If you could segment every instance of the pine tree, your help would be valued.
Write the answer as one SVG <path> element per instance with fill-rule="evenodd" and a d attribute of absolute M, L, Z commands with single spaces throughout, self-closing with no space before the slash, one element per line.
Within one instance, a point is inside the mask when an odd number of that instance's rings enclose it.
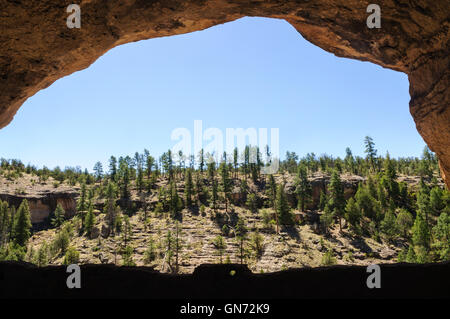
<path fill-rule="evenodd" d="M 443 190 L 436 186 L 431 189 L 430 194 L 430 209 L 434 216 L 439 216 L 445 207 L 445 205 L 443 201 Z"/>
<path fill-rule="evenodd" d="M 324 209 L 324 213 L 320 216 L 320 221 L 326 235 L 327 234 L 328 234 L 330 228 L 333 223 L 334 219 L 334 213 L 330 207 L 331 206 L 327 204 Z"/>
<path fill-rule="evenodd" d="M 175 236 L 174 241 L 175 261 L 175 273 L 178 273 L 179 271 L 179 256 L 183 247 L 182 238 L 182 229 L 178 221 L 176 221 L 175 226 Z"/>
<path fill-rule="evenodd" d="M 424 218 L 423 217 L 422 212 L 419 210 L 417 213 L 412 230 L 412 239 L 415 246 L 423 246 L 427 248 L 429 247 L 430 240 L 430 236 L 428 227 Z"/>
<path fill-rule="evenodd" d="M 90 235 L 93 227 L 95 223 L 95 217 L 93 211 L 93 206 L 94 205 L 90 204 L 88 210 L 88 211 L 85 217 L 84 226 L 85 231 L 88 236 Z"/>
<path fill-rule="evenodd" d="M 132 229 L 129 217 L 128 215 L 124 215 L 123 218 L 122 237 L 122 239 L 124 246 L 127 246 L 132 234 Z"/>
<path fill-rule="evenodd" d="M 214 246 L 217 250 L 220 258 L 220 262 L 222 265 L 222 260 L 223 254 L 226 248 L 226 243 L 224 239 L 221 235 L 217 235 L 214 240 L 213 243 Z"/>
<path fill-rule="evenodd" d="M 225 207 L 226 212 L 228 212 L 228 203 L 230 199 L 231 193 L 231 182 L 229 178 L 229 175 L 228 168 L 225 162 L 222 162 L 220 165 L 221 182 L 222 190 L 224 195 Z"/>
<path fill-rule="evenodd" d="M 436 242 L 433 245 L 439 256 L 439 260 L 446 261 L 450 260 L 450 216 L 445 212 L 439 216 L 436 224 L 433 228 L 433 234 Z"/>
<path fill-rule="evenodd" d="M 218 194 L 218 182 L 215 180 L 213 180 L 212 185 L 211 197 L 210 202 L 212 207 L 214 211 L 215 213 L 217 208 Z"/>
<path fill-rule="evenodd" d="M 9 241 L 9 237 L 12 220 L 11 211 L 9 207 L 7 202 L 2 202 L 0 199 L 0 248 Z"/>
<path fill-rule="evenodd" d="M 411 263 L 416 263 L 416 256 L 413 245 L 410 245 L 408 249 L 408 251 L 406 257 L 406 262 Z"/>
<path fill-rule="evenodd" d="M 77 203 L 77 210 L 82 217 L 85 210 L 86 212 L 88 207 L 87 198 L 87 192 L 86 183 L 83 181 L 81 184 L 81 185 L 80 195 Z"/>
<path fill-rule="evenodd" d="M 110 178 L 112 181 L 116 181 L 117 175 L 117 159 L 113 156 L 111 156 L 109 162 L 109 174 Z"/>
<path fill-rule="evenodd" d="M 106 218 L 108 225 L 114 234 L 114 225 L 116 217 L 117 210 L 116 207 L 116 202 L 117 192 L 116 187 L 114 183 L 110 181 L 107 186 L 106 191 L 106 200 L 104 208 L 104 212 L 106 213 Z"/>
<path fill-rule="evenodd" d="M 79 253 L 74 247 L 70 246 L 67 250 L 63 261 L 63 265 L 67 265 L 76 264 L 79 262 Z"/>
<path fill-rule="evenodd" d="M 348 222 L 355 230 L 359 228 L 361 216 L 361 211 L 355 201 L 354 198 L 350 198 L 347 203 L 345 210 L 346 211 L 345 216 L 345 217 Z"/>
<path fill-rule="evenodd" d="M 204 151 L 202 148 L 199 153 L 199 164 L 200 172 L 203 173 L 203 169 L 205 164 L 204 155 Z"/>
<path fill-rule="evenodd" d="M 395 214 L 389 209 L 386 213 L 384 218 L 382 222 L 381 223 L 381 229 L 382 231 L 386 236 L 388 240 L 391 240 L 396 236 L 397 232 L 396 221 Z"/>
<path fill-rule="evenodd" d="M 239 242 L 240 252 L 240 261 L 242 265 L 244 258 L 244 244 L 247 238 L 247 227 L 246 227 L 244 219 L 240 218 L 239 218 L 236 225 L 235 232 L 236 238 L 237 238 Z"/>
<path fill-rule="evenodd" d="M 96 163 L 93 168 L 96 180 L 99 181 L 102 179 L 103 175 L 103 168 L 101 162 L 96 162 Z"/>
<path fill-rule="evenodd" d="M 271 207 L 275 208 L 276 192 L 276 185 L 274 177 L 272 174 L 270 174 L 266 188 L 266 192 L 267 192 L 269 198 L 269 202 Z"/>
<path fill-rule="evenodd" d="M 179 213 L 181 210 L 183 205 L 181 200 L 178 195 L 176 186 L 173 180 L 170 184 L 170 198 L 169 205 L 170 213 L 172 218 L 177 218 Z"/>
<path fill-rule="evenodd" d="M 44 241 L 38 250 L 37 257 L 37 261 L 36 263 L 38 267 L 44 267 L 48 265 L 48 246 L 46 242 Z"/>
<path fill-rule="evenodd" d="M 305 204 L 311 199 L 312 193 L 312 188 L 310 182 L 308 181 L 307 174 L 307 170 L 305 166 L 301 164 L 301 165 L 298 166 L 297 177 L 295 183 L 296 187 L 295 192 L 298 198 L 299 202 L 299 207 L 303 212 L 305 209 Z"/>
<path fill-rule="evenodd" d="M 58 227 L 63 224 L 65 217 L 65 212 L 63 208 L 59 202 L 54 213 L 54 217 L 51 220 L 51 222 L 52 226 L 57 227 Z"/>
<path fill-rule="evenodd" d="M 157 255 L 156 253 L 156 249 L 154 241 L 151 237 L 150 239 L 147 248 L 144 254 L 144 264 L 148 265 L 149 264 L 155 260 Z"/>
<path fill-rule="evenodd" d="M 24 199 L 18 209 L 14 217 L 13 234 L 14 242 L 20 246 L 25 246 L 27 242 L 31 235 L 31 226 L 32 228 L 30 212 L 28 202 L 26 199 Z"/>
<path fill-rule="evenodd" d="M 364 141 L 365 145 L 365 152 L 367 155 L 366 159 L 370 164 L 371 167 L 374 172 L 376 168 L 376 163 L 377 151 L 375 148 L 375 144 L 370 136 L 366 136 Z"/>
<path fill-rule="evenodd" d="M 330 207 L 333 211 L 334 215 L 338 217 L 339 221 L 340 231 L 342 228 L 341 220 L 345 213 L 345 206 L 346 202 L 344 196 L 344 189 L 339 175 L 337 171 L 333 171 L 329 187 L 330 197 L 329 204 L 330 202 Z"/>
<path fill-rule="evenodd" d="M 191 207 L 192 203 L 193 183 L 192 177 L 192 173 L 190 169 L 188 168 L 186 172 L 185 181 L 185 186 L 184 190 L 185 196 L 186 207 Z"/>
<path fill-rule="evenodd" d="M 234 178 L 237 178 L 238 161 L 238 149 L 239 148 L 235 147 L 233 153 L 233 158 L 234 174 Z"/>
<path fill-rule="evenodd" d="M 263 240 L 264 240 L 260 233 L 257 231 L 256 231 L 252 233 L 251 238 L 251 247 L 253 248 L 255 255 L 256 258 L 260 258 L 263 253 Z"/>
<path fill-rule="evenodd" d="M 279 223 L 284 225 L 288 225 L 292 224 L 292 216 L 290 212 L 289 206 L 287 201 L 283 184 L 279 184 L 277 189 L 276 196 L 276 201 L 275 205 Z"/>
<path fill-rule="evenodd" d="M 414 221 L 412 216 L 408 211 L 404 209 L 400 209 L 396 219 L 396 222 L 398 230 L 402 233 L 405 239 L 409 237 L 408 232 L 412 226 Z"/>
<path fill-rule="evenodd" d="M 258 210 L 258 200 L 257 196 L 253 193 L 252 193 L 248 195 L 247 198 L 246 204 L 248 208 L 252 213 L 256 213 Z"/>
<path fill-rule="evenodd" d="M 123 266 L 136 266 L 136 265 L 133 259 L 133 253 L 134 251 L 132 247 L 130 246 L 126 246 L 122 251 Z"/>

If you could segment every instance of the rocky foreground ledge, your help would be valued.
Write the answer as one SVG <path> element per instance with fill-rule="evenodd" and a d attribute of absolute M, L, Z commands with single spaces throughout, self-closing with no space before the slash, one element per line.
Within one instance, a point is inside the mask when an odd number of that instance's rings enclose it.
<path fill-rule="evenodd" d="M 381 288 L 368 289 L 366 281 L 370 275 L 363 266 L 340 266 L 313 268 L 292 269 L 280 272 L 261 274 L 252 274 L 246 266 L 233 264 L 221 265 L 204 264 L 198 267 L 192 275 L 176 275 L 162 274 L 148 267 L 119 267 L 112 265 L 81 265 L 81 289 L 67 289 L 66 281 L 69 274 L 64 266 L 52 266 L 39 268 L 31 264 L 19 262 L 1 262 L 0 267 L 0 298 L 114 298 L 197 299 L 222 298 L 231 299 L 250 298 L 254 299 L 309 298 L 450 298 L 450 262 L 431 264 L 391 264 L 381 265 Z"/>

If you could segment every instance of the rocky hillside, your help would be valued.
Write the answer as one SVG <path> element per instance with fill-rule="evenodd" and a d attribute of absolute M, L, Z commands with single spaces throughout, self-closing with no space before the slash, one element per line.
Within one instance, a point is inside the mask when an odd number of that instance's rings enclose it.
<path fill-rule="evenodd" d="M 326 264 L 339 264 L 366 265 L 374 263 L 391 263 L 397 261 L 397 255 L 407 245 L 404 239 L 389 241 L 356 235 L 345 224 L 340 232 L 338 224 L 333 225 L 326 236 L 320 229 L 320 216 L 324 213 L 317 209 L 321 191 L 326 190 L 330 179 L 328 175 L 317 173 L 310 177 L 312 188 L 312 200 L 305 211 L 301 212 L 297 209 L 292 209 L 295 225 L 281 227 L 277 235 L 275 225 L 266 221 L 274 217 L 274 210 L 261 207 L 253 214 L 245 205 L 245 196 L 237 185 L 232 188 L 233 203 L 226 213 L 223 203 L 215 213 L 211 207 L 183 209 L 179 219 L 181 249 L 179 251 L 179 273 L 191 273 L 199 264 L 224 262 L 239 263 L 241 255 L 240 243 L 235 234 L 236 221 L 239 217 L 245 220 L 248 228 L 247 239 L 244 244 L 244 261 L 253 272 L 271 272 L 294 267 L 314 267 Z M 64 228 L 70 235 L 68 245 L 79 251 L 79 263 L 110 263 L 122 265 L 125 259 L 123 252 L 124 242 L 123 233 L 115 232 L 107 226 L 106 215 L 103 211 L 105 200 L 99 196 L 95 198 L 95 224 L 90 235 L 80 232 L 81 220 L 78 216 L 74 217 L 76 204 L 81 189 L 64 184 L 58 185 L 50 178 L 46 183 L 38 183 L 26 174 L 14 182 L 1 180 L 0 197 L 14 205 L 25 198 L 29 200 L 32 220 L 34 224 L 39 226 L 28 243 L 28 258 L 44 247 L 50 247 Z M 157 190 L 148 196 L 140 196 L 135 188 L 131 190 L 131 202 L 136 212 L 129 214 L 130 234 L 126 244 L 131 248 L 131 261 L 137 265 L 149 265 L 162 272 L 169 272 L 166 249 L 166 239 L 168 231 L 175 232 L 176 222 L 168 213 L 154 212 L 159 199 Z M 341 175 L 345 197 L 349 198 L 355 194 L 359 183 L 366 180 L 361 176 Z M 292 207 L 296 207 L 296 198 L 293 193 L 294 188 L 294 177 L 286 173 L 275 177 L 277 183 L 284 182 L 287 198 Z M 66 211 L 67 222 L 55 229 L 49 225 L 48 220 L 52 214 L 57 203 L 61 203 Z M 257 193 L 261 203 L 266 199 L 263 183 L 253 184 L 249 179 L 249 192 Z M 63 263 L 65 254 L 59 253 L 50 257 L 47 263 L 57 265 Z M 224 237 L 225 246 L 222 255 L 214 242 L 219 235 Z M 401 176 L 399 179 L 415 186 L 420 178 Z M 159 177 L 155 190 L 167 185 L 167 180 Z M 179 182 L 176 187 L 180 197 L 183 196 L 184 182 Z M 257 249 L 255 239 L 256 235 L 260 238 Z M 228 230 L 224 231 L 224 224 L 229 225 Z M 97 184 L 91 187 L 101 187 Z M 143 207 L 147 207 L 146 214 Z"/>

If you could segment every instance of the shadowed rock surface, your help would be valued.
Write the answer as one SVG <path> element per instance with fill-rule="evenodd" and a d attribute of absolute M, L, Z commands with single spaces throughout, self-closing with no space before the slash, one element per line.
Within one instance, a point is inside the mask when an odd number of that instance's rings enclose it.
<path fill-rule="evenodd" d="M 69 29 L 66 25 L 67 14 L 66 9 L 72 1 L 40 0 L 23 1 L 4 1 L 0 2 L 0 90 L 0 127 L 7 125 L 25 100 L 60 78 L 87 67 L 113 47 L 134 41 L 197 31 L 246 16 L 255 16 L 285 19 L 290 23 L 310 42 L 338 56 L 373 62 L 387 68 L 408 74 L 410 85 L 410 110 L 419 132 L 429 146 L 438 155 L 444 180 L 450 187 L 450 112 L 449 101 L 450 57 L 449 53 L 450 11 L 448 0 L 419 0 L 379 1 L 382 20 L 380 29 L 369 29 L 366 25 L 368 1 L 352 0 L 281 1 L 221 0 L 171 0 L 151 1 L 131 0 L 116 2 L 104 0 L 87 0 L 79 1 L 82 16 L 81 29 Z"/>
<path fill-rule="evenodd" d="M 234 298 L 268 298 L 272 299 L 289 298 L 450 298 L 448 287 L 450 280 L 450 263 L 428 264 L 399 264 L 381 265 L 381 289 L 369 289 L 366 284 L 367 276 L 366 267 L 356 266 L 340 266 L 321 268 L 292 269 L 280 272 L 263 274 L 252 274 L 245 265 L 200 265 L 192 275 L 174 275 L 162 274 L 146 267 L 118 267 L 111 265 L 81 265 L 81 289 L 67 289 L 66 280 L 69 275 L 64 266 L 55 266 L 39 268 L 27 263 L 3 262 L 0 265 L 0 298 L 154 298 L 189 299 Z M 232 270 L 236 271 L 234 275 L 229 275 Z"/>

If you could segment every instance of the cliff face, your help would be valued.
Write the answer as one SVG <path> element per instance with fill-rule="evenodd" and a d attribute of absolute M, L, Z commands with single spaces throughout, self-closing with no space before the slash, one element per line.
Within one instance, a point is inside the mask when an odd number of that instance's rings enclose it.
<path fill-rule="evenodd" d="M 321 173 L 317 173 L 310 177 L 309 180 L 311 184 L 312 192 L 312 197 L 310 202 L 306 206 L 307 209 L 317 209 L 318 205 L 319 205 L 321 192 L 328 192 L 328 186 L 330 182 L 331 177 L 327 175 Z M 366 179 L 362 177 L 354 175 L 342 175 L 341 178 L 344 189 L 344 195 L 346 199 L 348 199 L 356 194 L 358 187 L 359 183 L 361 183 Z M 297 207 L 297 198 L 295 192 L 295 183 L 293 179 L 292 179 L 286 183 L 285 188 L 286 193 L 289 201 L 292 207 Z"/>
<path fill-rule="evenodd" d="M 253 1 L 249 0 L 211 0 L 207 1 L 191 0 L 130 1 L 84 0 L 78 1 L 81 7 L 82 16 L 81 29 L 69 29 L 66 25 L 66 6 L 71 3 L 52 0 L 30 0 L 25 3 L 21 1 L 3 1 L 0 5 L 0 44 L 0 127 L 7 125 L 25 100 L 60 78 L 87 67 L 113 47 L 133 41 L 197 31 L 246 16 L 256 16 L 286 19 L 310 42 L 338 56 L 367 61 L 408 74 L 410 85 L 410 110 L 419 132 L 429 146 L 438 155 L 444 180 L 450 187 L 450 92 L 449 88 L 450 70 L 449 40 L 450 28 L 450 7 L 447 0 L 426 0 L 402 1 L 383 0 L 376 2 L 381 8 L 381 29 L 369 29 L 366 25 L 368 1 L 352 0 L 318 0 L 314 1 L 280 0 Z"/>
<path fill-rule="evenodd" d="M 24 199 L 27 199 L 30 208 L 31 220 L 34 229 L 40 229 L 47 226 L 48 218 L 56 209 L 57 204 L 61 204 L 65 211 L 67 218 L 74 216 L 76 212 L 76 198 L 79 194 L 77 192 L 69 190 L 63 191 L 52 191 L 41 193 L 19 195 L 15 195 L 6 193 L 0 193 L 0 200 L 8 202 L 10 206 L 15 206 L 17 209 Z"/>

